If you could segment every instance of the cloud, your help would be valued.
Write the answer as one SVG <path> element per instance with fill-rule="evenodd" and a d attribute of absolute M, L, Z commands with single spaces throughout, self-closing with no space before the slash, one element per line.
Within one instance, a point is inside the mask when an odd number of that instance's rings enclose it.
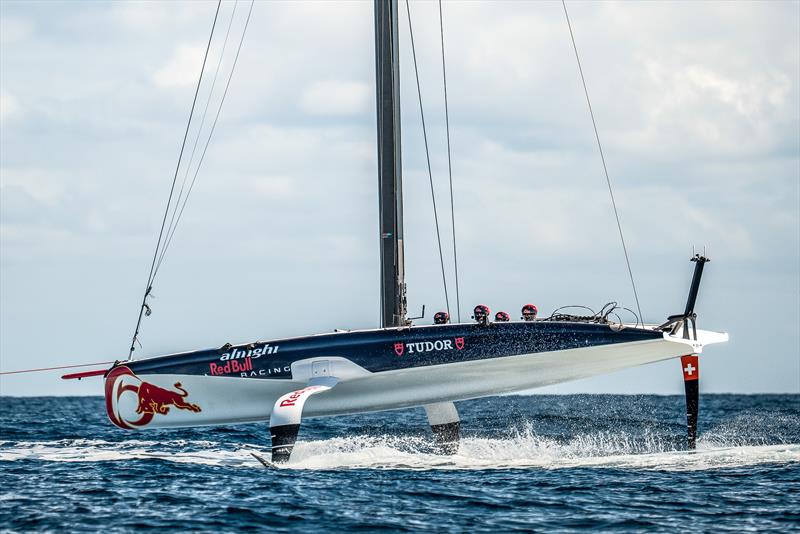
<path fill-rule="evenodd" d="M 153 80 L 156 86 L 166 88 L 191 86 L 197 83 L 197 82 L 205 51 L 205 46 L 198 44 L 180 44 L 173 52 L 171 56 L 163 66 L 154 73 Z"/>
<path fill-rule="evenodd" d="M 0 43 L 9 44 L 27 39 L 34 31 L 33 23 L 30 18 L 25 17 L 13 16 L 4 14 L 0 19 Z"/>
<path fill-rule="evenodd" d="M 124 2 L 118 2 L 108 5 L 110 12 L 107 18 L 115 27 L 120 27 L 127 31 L 139 34 L 145 33 L 157 36 L 165 31 L 173 30 L 189 26 L 195 26 L 205 30 L 212 19 L 216 8 L 216 2 L 168 2 L 155 8 L 151 2 L 144 0 L 129 0 Z M 222 15 L 232 8 L 232 3 L 224 3 L 220 11 Z"/>
<path fill-rule="evenodd" d="M 315 116 L 336 116 L 365 115 L 370 109 L 370 99 L 373 95 L 369 86 L 365 83 L 341 81 L 322 81 L 314 83 L 303 92 L 301 99 L 301 107 L 307 114 Z"/>
<path fill-rule="evenodd" d="M 294 196 L 295 192 L 295 186 L 294 181 L 291 177 L 283 176 L 259 176 L 251 179 L 252 187 L 254 191 L 269 198 L 286 198 Z"/>
<path fill-rule="evenodd" d="M 4 90 L 0 89 L 0 121 L 4 121 L 15 115 L 20 114 L 21 108 L 16 98 L 12 95 Z"/>
<path fill-rule="evenodd" d="M 63 196 L 65 185 L 63 180 L 48 171 L 40 169 L 28 169 L 20 170 L 5 168 L 0 168 L 0 185 L 1 189 L 15 188 L 23 191 L 42 205 L 41 208 L 54 207 Z"/>
<path fill-rule="evenodd" d="M 718 71 L 710 64 L 696 64 L 682 65 L 673 60 L 665 62 L 652 58 L 642 60 L 642 87 L 648 88 L 636 104 L 643 121 L 631 128 L 616 129 L 610 138 L 615 145 L 671 159 L 678 150 L 694 157 L 703 154 L 738 157 L 744 154 L 764 154 L 774 150 L 783 136 L 782 125 L 792 120 L 796 104 L 790 97 L 792 84 L 788 74 L 780 72 L 749 72 L 747 76 L 726 74 Z"/>
<path fill-rule="evenodd" d="M 796 332 L 776 340 L 771 353 L 798 354 L 796 298 L 798 287 L 799 51 L 796 5 L 772 3 L 568 3 L 640 293 L 654 319 L 682 305 L 685 257 L 693 245 L 710 245 L 715 259 L 707 278 L 705 325 L 739 329 L 727 350 L 732 361 L 744 361 L 760 344 L 759 331 Z M 145 333 L 149 353 L 245 339 L 374 324 L 377 316 L 377 204 L 372 6 L 370 2 L 257 2 L 235 75 L 197 183 L 158 280 L 158 308 Z M 106 353 L 124 345 L 159 227 L 216 3 L 205 2 L 123 3 L 33 9 L 29 3 L 4 4 L 0 53 L 2 136 L 0 277 L 3 366 L 24 354 L 29 339 L 69 318 L 57 358 L 106 359 Z M 631 297 L 619 240 L 561 5 L 557 3 L 444 2 L 455 209 L 464 309 L 481 300 L 514 311 L 529 296 L 544 307 Z M 405 10 L 401 1 L 400 51 L 406 259 L 411 310 L 443 306 L 437 247 Z M 411 7 L 447 272 L 452 283 L 449 199 L 437 3 L 413 2 Z M 753 307 L 771 311 L 737 321 L 727 298 L 743 290 Z M 746 385 L 722 371 L 729 388 L 777 389 L 794 370 L 776 364 L 772 384 Z M 21 311 L 32 301 L 45 310 L 70 302 L 69 313 L 51 317 Z M 311 306 L 329 306 L 339 312 L 299 321 L 295 319 Z M 85 276 L 88 295 L 71 295 L 73 277 Z M 223 2 L 220 20 L 226 22 L 233 3 Z M 209 60 L 214 66 L 221 41 L 216 39 Z M 772 292 L 757 292 L 767 279 Z"/>

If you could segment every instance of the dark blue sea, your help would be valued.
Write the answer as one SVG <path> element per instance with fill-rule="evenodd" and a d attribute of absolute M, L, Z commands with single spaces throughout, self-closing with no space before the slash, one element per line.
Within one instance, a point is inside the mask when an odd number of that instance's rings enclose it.
<path fill-rule="evenodd" d="M 697 454 L 685 453 L 685 410 L 682 396 L 573 395 L 500 397 L 459 403 L 464 436 L 458 456 L 444 457 L 431 454 L 425 416 L 421 409 L 306 421 L 291 464 L 278 469 L 265 469 L 250 454 L 251 450 L 269 457 L 266 424 L 135 432 L 119 430 L 106 420 L 102 398 L 0 398 L 0 531 L 106 531 L 157 530 L 313 532 L 375 531 L 454 532 L 562 531 L 601 529 L 605 531 L 800 531 L 800 395 L 704 395 L 701 399 L 700 437 Z"/>

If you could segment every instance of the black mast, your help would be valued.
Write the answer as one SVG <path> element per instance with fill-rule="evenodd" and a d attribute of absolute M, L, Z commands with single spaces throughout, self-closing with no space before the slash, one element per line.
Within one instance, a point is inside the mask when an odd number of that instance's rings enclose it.
<path fill-rule="evenodd" d="M 381 274 L 381 327 L 401 326 L 406 324 L 406 306 L 404 272 L 402 211 L 402 183 L 400 137 L 399 68 L 398 53 L 398 11 L 397 0 L 374 0 L 375 32 L 378 164 L 379 178 L 379 207 Z"/>

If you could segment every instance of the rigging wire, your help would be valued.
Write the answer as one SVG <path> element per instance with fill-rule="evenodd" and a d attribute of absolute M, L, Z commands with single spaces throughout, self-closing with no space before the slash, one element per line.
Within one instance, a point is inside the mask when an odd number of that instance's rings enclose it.
<path fill-rule="evenodd" d="M 238 0 L 236 0 L 233 7 L 225 36 L 219 58 L 211 84 L 204 109 L 193 145 L 188 163 L 185 167 L 185 171 L 180 189 L 172 211 L 172 215 L 166 233 L 168 237 L 167 242 L 169 241 L 169 236 L 173 228 L 178 210 L 193 162 L 198 144 L 205 122 L 209 106 L 211 102 L 219 72 L 223 61 L 228 40 L 238 4 Z M 162 248 L 161 255 L 157 263 L 156 272 L 163 258 L 166 248 Z"/>
<path fill-rule="evenodd" d="M 565 0 L 561 0 L 572 43 L 575 54 L 584 91 L 592 122 L 596 140 L 601 159 L 604 172 L 609 191 L 624 254 L 628 272 L 634 295 L 639 316 L 643 320 L 641 309 L 627 249 L 622 229 L 617 207 L 599 135 L 583 71 L 572 27 L 568 13 Z"/>
<path fill-rule="evenodd" d="M 0 372 L 0 375 L 6 375 L 26 373 L 47 371 L 54 370 L 74 368 L 102 365 L 112 364 L 117 363 L 114 361 L 105 361 L 101 362 L 78 364 L 59 366 L 42 368 L 26 369 L 22 370 L 8 371 Z"/>
<path fill-rule="evenodd" d="M 165 253 L 171 243 L 189 198 L 197 179 L 198 174 L 204 160 L 209 145 L 218 122 L 219 116 L 230 86 L 247 30 L 251 16 L 255 0 L 251 0 L 251 3 L 234 59 L 216 114 L 195 171 L 189 188 L 183 201 L 174 226 L 165 243 L 164 249 L 156 267 L 156 274 L 160 268 Z"/>
<path fill-rule="evenodd" d="M 201 69 L 183 139 L 167 203 L 151 265 L 134 333 L 132 339 L 128 359 L 131 359 L 137 341 L 143 315 L 147 310 L 148 316 L 150 308 L 147 303 L 147 298 L 151 294 L 152 284 L 154 278 L 156 262 L 164 233 L 166 222 L 168 216 L 183 155 L 196 104 L 199 91 L 202 82 L 203 76 L 221 5 L 222 0 L 218 0 L 218 2 Z"/>
<path fill-rule="evenodd" d="M 429 180 L 433 206 L 435 224 L 441 268 L 443 285 L 444 289 L 447 312 L 450 316 L 449 298 L 448 294 L 440 233 L 434 188 L 426 129 L 420 83 L 413 33 L 410 11 L 409 0 L 406 0 L 406 9 L 408 21 L 413 60 L 415 73 L 422 127 Z"/>
<path fill-rule="evenodd" d="M 445 114 L 446 126 L 447 152 L 451 217 L 451 221 L 453 240 L 453 248 L 455 280 L 456 303 L 458 323 L 461 323 L 460 308 L 460 300 L 457 253 L 456 242 L 456 231 L 454 215 L 454 202 L 452 172 L 451 155 L 451 150 L 448 101 L 445 51 L 443 29 L 442 0 L 438 0 L 442 60 L 442 68 L 444 95 Z"/>

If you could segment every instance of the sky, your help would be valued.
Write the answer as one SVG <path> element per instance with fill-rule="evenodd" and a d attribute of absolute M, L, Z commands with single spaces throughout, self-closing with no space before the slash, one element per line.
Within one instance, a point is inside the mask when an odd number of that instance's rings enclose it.
<path fill-rule="evenodd" d="M 701 391 L 712 393 L 800 393 L 800 2 L 594 2 L 570 1 L 568 6 L 615 194 L 645 321 L 656 323 L 683 309 L 692 273 L 691 251 L 705 249 L 710 256 L 697 305 L 700 328 L 730 332 L 729 343 L 707 347 L 701 358 Z M 0 2 L 0 371 L 112 360 L 126 357 L 215 9 L 216 2 Z M 372 2 L 258 2 L 255 6 L 224 106 L 187 207 L 153 288 L 152 315 L 143 321 L 137 358 L 239 342 L 379 325 L 379 278 Z M 463 320 L 478 302 L 516 317 L 522 304 L 533 301 L 545 315 L 561 305 L 635 304 L 561 2 L 443 2 L 461 310 Z M 425 323 L 445 307 L 405 7 L 400 5 L 400 45 L 406 265 L 410 314 L 426 309 Z M 411 9 L 453 315 L 456 311 L 437 3 L 414 1 Z M 537 390 L 549 393 L 683 393 L 679 362 L 673 360 Z M 102 395 L 101 379 L 63 382 L 58 372 L 0 376 L 1 395 Z M 249 4 L 225 1 L 208 63 L 222 62 L 208 117 L 217 107 Z M 209 98 L 209 84 L 200 89 L 199 106 Z M 223 56 L 222 42 L 230 20 L 231 36 Z"/>

